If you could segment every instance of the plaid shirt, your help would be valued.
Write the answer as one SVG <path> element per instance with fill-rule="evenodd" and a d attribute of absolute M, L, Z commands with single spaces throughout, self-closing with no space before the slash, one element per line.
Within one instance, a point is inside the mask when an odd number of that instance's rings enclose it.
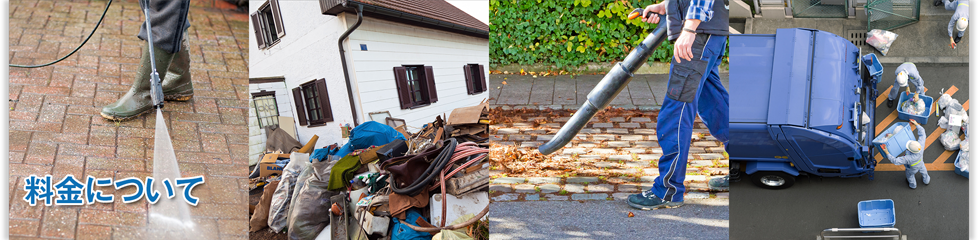
<path fill-rule="evenodd" d="M 713 12 L 712 8 L 715 0 L 691 0 L 691 4 L 687 11 L 686 15 L 686 19 L 697 19 L 703 22 L 707 22 L 712 18 Z"/>

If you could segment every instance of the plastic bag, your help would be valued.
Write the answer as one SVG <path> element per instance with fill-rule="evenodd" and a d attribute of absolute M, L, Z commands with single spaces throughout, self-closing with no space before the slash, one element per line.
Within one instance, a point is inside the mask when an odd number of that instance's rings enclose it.
<path fill-rule="evenodd" d="M 296 240 L 303 239 L 315 239 L 330 222 L 330 197 L 339 194 L 338 192 L 328 191 L 328 180 L 324 181 L 314 176 L 307 178 L 302 188 L 298 190 L 294 197 L 294 201 L 292 207 L 294 209 L 288 219 L 289 223 L 288 234 L 290 239 Z"/>
<path fill-rule="evenodd" d="M 956 133 L 956 131 L 946 131 L 940 135 L 940 141 L 947 151 L 955 151 L 959 149 L 959 144 L 960 146 L 961 141 L 960 139 Z"/>
<path fill-rule="evenodd" d="M 273 195 L 270 207 L 268 222 L 269 227 L 275 232 L 281 232 L 284 227 L 288 224 L 288 211 L 291 200 L 293 190 L 294 190 L 299 173 L 309 165 L 308 160 L 308 154 L 293 152 L 290 156 L 291 161 L 283 170 L 280 183 Z"/>
<path fill-rule="evenodd" d="M 326 178 L 321 177 L 318 172 L 325 171 L 328 173 L 329 170 L 336 161 L 316 161 L 311 163 L 298 175 L 289 205 L 294 207 L 297 200 L 296 196 L 300 194 L 299 190 L 303 188 L 309 178 L 328 179 L 328 174 Z M 293 212 L 301 210 L 301 208 L 289 208 L 288 212 L 286 216 L 291 216 L 294 214 Z"/>
<path fill-rule="evenodd" d="M 868 32 L 866 42 L 881 52 L 881 54 L 885 56 L 888 52 L 889 48 L 899 35 L 889 31 L 877 29 L 874 29 Z"/>
<path fill-rule="evenodd" d="M 921 115 L 926 109 L 926 107 L 922 98 L 918 98 L 917 101 L 912 101 L 912 99 L 907 100 L 902 103 L 901 104 L 901 108 L 904 110 L 902 111 L 912 115 Z"/>
<path fill-rule="evenodd" d="M 959 160 L 954 162 L 954 167 L 961 169 L 962 172 L 968 172 L 968 151 L 962 151 L 958 153 Z"/>

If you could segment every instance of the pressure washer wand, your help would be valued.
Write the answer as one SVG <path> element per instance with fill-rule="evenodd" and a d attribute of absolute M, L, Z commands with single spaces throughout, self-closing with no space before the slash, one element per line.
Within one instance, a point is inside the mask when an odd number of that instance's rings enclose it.
<path fill-rule="evenodd" d="M 543 154 L 550 154 L 561 148 L 571 141 L 576 135 L 589 121 L 598 111 L 607 107 L 610 103 L 627 85 L 630 81 L 634 73 L 643 64 L 647 62 L 649 57 L 652 53 L 667 37 L 667 27 L 665 22 L 660 22 L 655 30 L 650 34 L 637 46 L 627 55 L 623 61 L 615 64 L 612 68 L 587 96 L 587 100 L 568 121 L 561 128 L 550 141 L 542 145 L 537 149 Z M 640 11 L 639 8 L 634 11 Z M 629 16 L 633 18 L 637 16 Z"/>
<path fill-rule="evenodd" d="M 153 43 L 153 34 L 150 21 L 149 8 L 149 1 L 147 0 L 145 4 L 145 8 L 143 9 L 145 17 L 145 22 L 147 33 L 147 42 L 148 42 L 151 67 L 152 71 L 151 76 L 151 98 L 155 109 L 161 109 L 163 106 L 163 94 L 162 90 L 161 81 L 155 63 L 155 59 Z"/>

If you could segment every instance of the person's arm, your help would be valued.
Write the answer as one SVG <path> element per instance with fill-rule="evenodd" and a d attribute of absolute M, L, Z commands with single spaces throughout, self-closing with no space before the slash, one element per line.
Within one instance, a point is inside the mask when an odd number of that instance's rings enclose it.
<path fill-rule="evenodd" d="M 947 29 L 948 29 L 948 34 L 953 40 L 953 31 L 955 26 L 954 26 L 959 18 L 961 17 L 959 15 L 956 11 L 952 16 L 950 21 L 949 21 Z"/>
<path fill-rule="evenodd" d="M 698 20 L 702 22 L 707 22 L 712 18 L 713 12 L 712 8 L 715 0 L 691 0 L 691 4 L 686 13 L 686 22 L 690 22 L 687 20 Z"/>
<path fill-rule="evenodd" d="M 916 125 L 918 137 L 917 142 L 920 143 L 922 148 L 924 147 L 923 144 L 925 143 L 926 137 L 926 131 L 923 129 L 925 128 L 915 121 L 912 122 Z"/>
<path fill-rule="evenodd" d="M 910 82 L 914 84 L 917 90 L 915 91 L 918 93 L 923 94 L 925 89 L 923 80 L 917 71 L 914 71 L 910 76 Z"/>

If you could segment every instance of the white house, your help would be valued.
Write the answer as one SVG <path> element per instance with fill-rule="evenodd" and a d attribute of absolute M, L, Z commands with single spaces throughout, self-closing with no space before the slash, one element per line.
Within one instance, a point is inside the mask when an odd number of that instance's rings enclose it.
<path fill-rule="evenodd" d="M 265 147 L 264 125 L 278 124 L 279 117 L 291 117 L 299 141 L 304 144 L 314 135 L 318 135 L 317 148 L 336 143 L 342 145 L 349 139 L 343 137 L 341 127 L 348 125 L 352 127 L 371 120 L 371 116 L 386 115 L 405 120 L 409 130 L 419 128 L 439 115 L 448 114 L 456 108 L 476 105 L 489 96 L 485 79 L 489 58 L 488 25 L 444 1 L 345 0 L 294 1 L 263 0 L 250 2 L 251 21 L 249 41 L 249 67 L 252 96 L 250 114 L 250 158 L 254 164 Z M 293 124 L 282 123 L 283 128 Z"/>

